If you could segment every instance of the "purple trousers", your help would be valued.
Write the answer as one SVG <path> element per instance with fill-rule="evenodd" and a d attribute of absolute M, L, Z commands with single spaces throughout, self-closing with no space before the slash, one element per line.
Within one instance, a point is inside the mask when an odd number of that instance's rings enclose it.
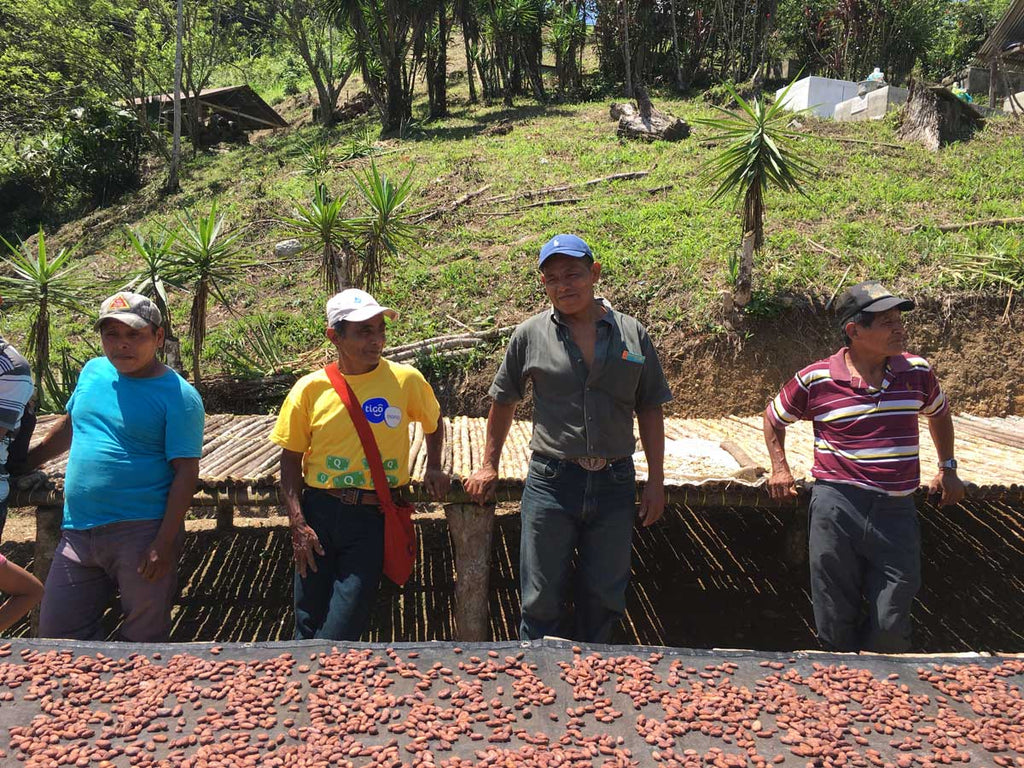
<path fill-rule="evenodd" d="M 85 530 L 63 530 L 46 583 L 40 612 L 39 637 L 84 640 L 102 640 L 101 619 L 115 592 L 119 593 L 124 618 L 118 632 L 119 639 L 131 642 L 166 642 L 169 638 L 171 623 L 170 611 L 177 591 L 176 566 L 158 581 L 147 581 L 138 572 L 139 565 L 160 528 L 161 520 L 117 522 Z M 174 563 L 180 558 L 184 535 L 183 529 L 176 540 Z"/>

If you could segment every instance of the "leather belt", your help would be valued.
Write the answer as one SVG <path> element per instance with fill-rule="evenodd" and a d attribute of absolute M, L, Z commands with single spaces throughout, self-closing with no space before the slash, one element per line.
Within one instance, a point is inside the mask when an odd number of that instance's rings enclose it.
<path fill-rule="evenodd" d="M 350 505 L 359 505 L 380 506 L 380 500 L 375 491 L 356 488 L 326 489 L 314 488 L 313 490 L 321 491 L 330 495 L 340 500 L 343 504 Z M 391 489 L 391 499 L 396 503 L 401 503 L 403 500 L 402 489 Z"/>
<path fill-rule="evenodd" d="M 595 457 L 575 457 L 563 459 L 555 459 L 542 454 L 536 454 L 548 460 L 565 461 L 576 464 L 585 470 L 591 472 L 600 471 L 620 461 L 631 458 L 631 456 L 617 457 L 613 458 Z"/>

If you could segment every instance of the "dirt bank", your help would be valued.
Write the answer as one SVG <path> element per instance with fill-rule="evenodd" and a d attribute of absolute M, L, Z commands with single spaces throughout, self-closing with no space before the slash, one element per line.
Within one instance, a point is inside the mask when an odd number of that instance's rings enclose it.
<path fill-rule="evenodd" d="M 745 318 L 732 332 L 711 334 L 691 330 L 651 329 L 676 399 L 666 407 L 669 414 L 684 417 L 714 417 L 758 412 L 796 370 L 835 351 L 840 345 L 832 314 L 816 302 L 801 300 L 771 317 Z M 1007 310 L 1006 300 L 996 297 L 961 297 L 952 302 L 924 298 L 916 310 L 907 314 L 909 350 L 930 359 L 957 412 L 994 416 L 1024 415 L 1024 390 L 1017 372 L 1024 367 L 1024 312 L 1018 300 Z M 261 413 L 276 409 L 296 377 L 279 377 L 261 382 L 232 383 L 227 381 L 204 383 L 203 394 L 210 412 Z M 500 360 L 500 349 L 468 371 L 459 370 L 443 378 L 430 377 L 447 414 L 485 415 L 490 404 L 487 391 Z M 521 418 L 530 418 L 529 402 L 520 407 Z"/>

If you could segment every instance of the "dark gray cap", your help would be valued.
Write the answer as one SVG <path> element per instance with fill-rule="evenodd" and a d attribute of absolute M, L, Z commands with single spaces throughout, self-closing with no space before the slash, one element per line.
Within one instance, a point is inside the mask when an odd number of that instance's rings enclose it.
<path fill-rule="evenodd" d="M 836 312 L 840 325 L 844 326 L 856 315 L 861 312 L 877 313 L 882 312 L 895 308 L 905 311 L 912 310 L 915 305 L 913 301 L 905 298 L 897 297 L 892 294 L 877 281 L 864 281 L 849 288 L 840 295 L 836 303 Z"/>

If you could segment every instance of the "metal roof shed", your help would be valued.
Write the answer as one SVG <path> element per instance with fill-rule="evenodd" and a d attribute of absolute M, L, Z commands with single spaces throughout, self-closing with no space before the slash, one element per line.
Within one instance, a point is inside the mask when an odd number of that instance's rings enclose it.
<path fill-rule="evenodd" d="M 994 107 L 997 93 L 997 78 L 1005 79 L 1005 74 L 1007 67 L 1019 70 L 1024 69 L 1024 0 L 1013 0 L 1006 12 L 994 28 L 979 50 L 977 58 L 981 61 L 990 67 L 989 105 Z M 1007 95 L 1012 94 L 1012 89 L 1007 86 Z"/>
<path fill-rule="evenodd" d="M 288 123 L 248 85 L 236 85 L 202 90 L 199 95 L 198 101 L 205 114 L 219 114 L 237 122 L 240 128 L 247 131 L 282 128 L 287 127 Z M 152 96 L 133 99 L 136 106 L 158 104 L 161 118 L 169 116 L 173 107 L 173 94 L 157 94 Z M 193 98 L 183 95 L 182 99 L 183 105 Z"/>

